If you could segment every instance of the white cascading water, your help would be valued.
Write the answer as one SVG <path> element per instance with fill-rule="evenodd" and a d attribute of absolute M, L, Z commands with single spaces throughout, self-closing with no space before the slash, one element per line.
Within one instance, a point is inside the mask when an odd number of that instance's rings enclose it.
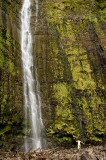
<path fill-rule="evenodd" d="M 28 140 L 28 138 L 25 139 L 25 150 L 27 151 L 30 149 L 38 148 L 42 148 L 42 142 L 41 133 L 43 125 L 42 123 L 41 110 L 41 104 L 39 86 L 38 78 L 37 73 L 37 69 L 35 72 L 35 77 L 34 79 L 33 60 L 33 56 L 32 51 L 33 53 L 32 44 L 32 40 L 31 25 L 30 27 L 31 21 L 31 0 L 24 0 L 21 11 L 21 47 L 22 55 L 23 73 L 23 78 L 24 94 L 25 116 L 26 134 L 27 137 L 29 136 L 29 138 Z M 36 6 L 36 17 L 35 21 L 37 24 L 38 8 L 38 0 L 35 0 Z M 29 126 L 31 126 L 31 131 L 29 131 Z M 29 145 L 29 140 L 30 139 L 30 144 Z"/>

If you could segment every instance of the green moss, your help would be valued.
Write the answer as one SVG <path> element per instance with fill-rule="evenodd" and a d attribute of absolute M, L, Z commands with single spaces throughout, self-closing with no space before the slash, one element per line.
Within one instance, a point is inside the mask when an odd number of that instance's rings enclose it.
<path fill-rule="evenodd" d="M 0 68 L 3 67 L 4 61 L 4 54 L 3 56 L 2 52 L 0 52 Z"/>
<path fill-rule="evenodd" d="M 7 1 L 0 2 L 1 15 L 3 15 L 4 16 L 0 18 L 0 127 L 0 139 L 3 140 L 8 141 L 7 135 L 15 137 L 16 132 L 18 132 L 17 130 L 17 126 L 22 129 L 22 126 L 23 118 L 21 117 L 23 113 L 19 111 L 22 110 L 22 99 L 20 95 L 22 95 L 21 73 L 21 68 L 20 49 L 20 45 L 18 41 L 18 38 L 16 42 L 16 37 L 18 34 L 16 28 L 12 23 L 16 24 L 17 23 L 16 18 L 17 12 L 18 14 L 17 6 L 19 7 L 19 3 L 17 2 L 21 0 L 19 0 L 16 2 L 10 2 L 6 0 Z M 13 4 L 16 3 L 18 4 L 16 6 L 12 7 Z M 15 31 L 15 36 L 14 34 Z"/>
<path fill-rule="evenodd" d="M 6 127 L 0 130 L 0 136 L 3 135 L 10 130 L 10 126 L 6 126 Z"/>
<path fill-rule="evenodd" d="M 71 141 L 75 139 L 78 139 L 80 135 L 80 131 L 78 127 L 76 126 L 78 126 L 75 116 L 73 116 L 72 111 L 67 107 L 61 107 L 57 106 L 56 109 L 56 119 L 55 121 L 51 126 L 48 131 L 48 133 L 53 135 L 54 138 L 58 139 L 58 141 L 62 142 L 67 141 Z M 67 136 L 68 134 L 68 138 Z"/>
<path fill-rule="evenodd" d="M 10 61 L 12 60 L 8 60 L 5 67 L 6 67 L 9 72 L 14 76 L 15 74 L 14 68 L 15 70 L 14 65 L 14 63 Z"/>
<path fill-rule="evenodd" d="M 56 81 L 56 83 L 53 83 L 51 89 L 52 91 L 51 98 L 57 102 L 55 108 L 55 119 L 48 130 L 50 134 L 51 134 L 60 141 L 70 141 L 73 139 L 82 138 L 88 141 L 102 141 L 105 136 L 106 129 L 106 125 L 104 122 L 105 118 L 103 106 L 100 112 L 99 106 L 106 103 L 106 101 L 103 97 L 104 95 L 101 97 L 97 90 L 100 89 L 102 94 L 104 92 L 105 86 L 103 79 L 102 69 L 100 69 L 100 64 L 103 63 L 100 54 L 104 54 L 105 58 L 105 39 L 105 33 L 101 26 L 100 22 L 100 18 L 97 13 L 98 12 L 97 7 L 95 1 L 90 2 L 82 0 L 75 0 L 77 1 L 69 0 L 60 0 L 59 2 L 55 1 L 51 2 L 46 0 L 45 12 L 47 16 L 47 21 L 49 33 L 52 34 L 51 43 L 52 52 L 48 55 L 52 58 L 56 55 L 58 59 L 52 59 L 53 63 L 50 62 L 52 73 L 52 79 Z M 105 14 L 102 17 L 102 12 L 105 13 L 105 7 L 105 3 L 101 5 L 102 9 L 100 11 L 101 19 L 103 18 L 105 21 Z M 99 45 L 100 50 L 96 48 Z"/>
<path fill-rule="evenodd" d="M 53 97 L 58 100 L 58 102 L 64 106 L 66 104 L 67 104 L 70 99 L 69 96 L 69 91 L 66 83 L 58 83 L 60 84 L 55 84 L 53 87 L 53 93 L 54 93 Z"/>

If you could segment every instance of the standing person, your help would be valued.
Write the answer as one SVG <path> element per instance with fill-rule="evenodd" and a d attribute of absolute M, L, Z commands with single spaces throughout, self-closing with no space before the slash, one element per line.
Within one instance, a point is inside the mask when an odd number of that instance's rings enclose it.
<path fill-rule="evenodd" d="M 81 149 L 81 143 L 84 144 L 84 143 L 79 140 L 75 141 L 78 143 L 77 146 L 78 150 Z"/>

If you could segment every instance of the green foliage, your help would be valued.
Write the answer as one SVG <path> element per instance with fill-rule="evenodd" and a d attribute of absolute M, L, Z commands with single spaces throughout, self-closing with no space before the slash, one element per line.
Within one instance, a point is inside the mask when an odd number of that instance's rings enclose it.
<path fill-rule="evenodd" d="M 101 20 L 106 23 L 106 8 L 104 8 L 104 9 L 100 11 L 101 16 Z"/>
<path fill-rule="evenodd" d="M 70 101 L 69 94 L 69 92 L 67 84 L 63 83 L 58 83 L 60 84 L 55 84 L 53 87 L 54 96 L 53 97 L 58 100 L 58 103 L 64 106 L 67 105 L 68 101 Z"/>
<path fill-rule="evenodd" d="M 100 17 L 101 15 L 101 19 L 105 24 L 106 22 L 106 1 L 104 0 L 98 0 L 100 1 L 96 0 L 95 0 L 96 2 L 97 8 L 98 6 Z"/>
<path fill-rule="evenodd" d="M 57 106 L 56 109 L 56 119 L 55 121 L 51 126 L 48 131 L 48 133 L 53 135 L 54 138 L 59 139 L 57 140 L 61 142 L 68 141 L 73 141 L 74 139 L 78 139 L 80 135 L 80 131 L 78 127 L 76 126 L 79 124 L 77 124 L 75 116 L 74 117 L 70 109 L 66 107 L 65 108 Z"/>
<path fill-rule="evenodd" d="M 11 129 L 10 126 L 6 126 L 6 127 L 0 130 L 0 136 L 2 136 L 3 135 Z"/>
<path fill-rule="evenodd" d="M 106 1 L 104 0 L 95 0 L 98 7 L 102 10 L 106 8 Z"/>
<path fill-rule="evenodd" d="M 52 71 L 52 79 L 55 79 L 57 83 L 52 83 L 52 98 L 57 102 L 55 108 L 55 120 L 51 124 L 50 128 L 48 129 L 48 133 L 61 142 L 74 140 L 78 139 L 84 139 L 90 142 L 99 142 L 103 140 L 106 135 L 106 127 L 105 116 L 103 107 L 99 107 L 106 103 L 105 96 L 100 94 L 104 92 L 105 88 L 105 84 L 103 81 L 103 77 L 105 78 L 100 68 L 100 64 L 103 63 L 100 56 L 100 49 L 95 49 L 99 44 L 102 49 L 102 53 L 105 58 L 105 39 L 102 44 L 102 38 L 106 39 L 105 38 L 105 33 L 100 24 L 100 19 L 104 21 L 106 17 L 105 12 L 105 1 L 98 1 L 96 4 L 95 1 L 90 2 L 82 0 L 62 0 L 58 1 L 47 1 L 45 10 L 47 17 L 47 21 L 50 34 L 52 34 L 51 43 L 52 48 L 50 53 L 51 59 L 56 55 L 57 59 L 53 59 L 53 63 L 49 63 Z M 97 12 L 101 14 L 98 16 Z M 99 10 L 97 8 L 99 4 Z"/>
<path fill-rule="evenodd" d="M 14 59 L 13 54 L 10 52 L 12 52 L 11 50 L 13 46 L 14 42 L 14 41 L 10 35 L 8 30 L 0 28 L 0 39 L 1 43 L 0 50 L 1 48 L 0 53 L 0 68 L 2 68 L 6 70 L 12 74 L 14 77 L 15 73 L 15 70 L 13 61 Z"/>
<path fill-rule="evenodd" d="M 23 113 L 21 112 L 20 111 L 22 104 L 21 106 L 22 101 L 20 97 L 21 93 L 21 87 L 22 87 L 19 83 L 19 81 L 21 70 L 20 66 L 19 66 L 21 62 L 20 57 L 20 50 L 19 45 L 16 41 L 11 35 L 10 28 L 5 26 L 1 26 L 1 24 L 0 25 L 0 127 L 0 140 L 3 140 L 8 141 L 7 139 L 7 135 L 13 135 L 13 138 L 18 132 L 22 133 L 22 126 L 23 118 L 21 117 Z M 18 131 L 17 129 L 17 125 L 19 129 Z M 17 61 L 16 59 L 15 57 L 17 57 Z"/>
<path fill-rule="evenodd" d="M 0 52 L 0 68 L 3 67 L 4 60 L 4 56 L 2 52 Z"/>
<path fill-rule="evenodd" d="M 48 99 L 53 100 L 57 103 L 55 104 L 51 104 L 51 109 L 53 106 L 54 114 L 54 119 L 51 124 L 47 132 L 60 142 L 68 141 L 71 142 L 77 139 L 84 139 L 91 142 L 93 141 L 98 142 L 102 141 L 106 136 L 106 132 L 105 107 L 103 107 L 106 103 L 105 88 L 106 90 L 105 78 L 105 69 L 101 66 L 104 65 L 105 59 L 106 45 L 105 41 L 106 34 L 102 27 L 103 27 L 100 21 L 106 24 L 106 2 L 102 0 L 95 0 L 91 1 L 85 0 L 61 0 L 57 1 L 46 0 L 43 4 L 45 12 L 46 22 L 47 20 L 48 31 L 46 32 L 50 34 L 47 44 L 49 40 L 50 46 L 46 44 L 48 48 L 46 51 L 47 57 L 44 57 L 43 61 L 45 68 L 43 74 L 47 82 L 47 88 L 50 88 L 49 93 Z M 4 139 L 9 132 L 14 133 L 12 132 L 16 133 L 17 126 L 22 126 L 20 110 L 19 107 L 23 105 L 19 103 L 23 100 L 19 96 L 22 95 L 21 90 L 21 86 L 20 79 L 21 79 L 19 65 L 21 61 L 19 56 L 20 52 L 19 49 L 20 47 L 11 35 L 8 24 L 7 27 L 5 26 L 0 27 L 0 60 L 1 84 L 0 88 L 1 102 L 0 101 L 1 109 L 1 115 L 2 127 L 0 132 L 0 136 Z M 10 17 L 10 21 L 16 24 L 16 17 L 19 10 L 20 4 L 20 0 L 16 2 L 3 2 L 5 5 L 4 9 L 6 13 Z M 0 6 L 3 10 L 2 1 L 1 0 Z M 45 73 L 47 68 L 49 72 Z M 41 52 L 42 45 L 39 50 Z M 44 61 L 47 59 L 46 64 Z M 42 52 L 43 55 L 46 52 Z M 2 22 L 1 18 L 0 22 Z"/>
<path fill-rule="evenodd" d="M 14 64 L 15 63 L 11 62 L 11 60 L 8 60 L 6 64 L 5 63 L 5 68 L 6 66 L 7 70 L 9 70 L 9 72 L 13 75 L 15 75 L 14 68 Z"/>

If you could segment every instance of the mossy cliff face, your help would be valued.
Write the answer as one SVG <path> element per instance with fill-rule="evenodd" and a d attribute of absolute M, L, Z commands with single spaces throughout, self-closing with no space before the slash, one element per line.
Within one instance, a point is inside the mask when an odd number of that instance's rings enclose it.
<path fill-rule="evenodd" d="M 48 137 L 52 137 L 62 144 L 69 142 L 69 144 L 73 144 L 76 139 L 80 139 L 87 142 L 94 143 L 106 140 L 106 62 L 106 8 L 105 1 L 71 0 L 39 0 L 38 23 L 36 23 L 36 4 L 34 0 L 32 2 L 32 14 L 31 21 L 33 40 L 33 50 L 35 66 L 35 70 L 37 68 L 40 85 L 42 102 L 42 108 L 43 120 L 46 132 Z M 0 146 L 3 147 L 3 141 L 7 142 L 8 134 L 11 141 L 13 136 L 13 142 L 15 142 L 14 138 L 17 137 L 17 139 L 24 136 L 22 132 L 23 124 L 23 104 L 22 81 L 21 52 L 20 54 L 20 15 L 19 15 L 22 2 L 21 0 L 12 1 L 12 0 L 0 1 L 0 76 L 0 99 L 1 97 L 0 106 L 0 123 L 1 127 L 0 132 Z"/>
<path fill-rule="evenodd" d="M 23 104 L 22 83 L 22 78 L 21 59 L 19 39 L 19 12 L 21 4 L 20 5 L 20 0 L 15 1 L 7 0 L 1 0 L 0 3 L 0 145 L 1 149 L 2 147 L 11 149 L 12 146 L 8 143 L 9 140 L 9 143 L 15 142 L 17 140 L 13 140 L 21 133 L 22 135 L 22 121 L 23 117 L 22 112 L 23 108 Z"/>
<path fill-rule="evenodd" d="M 105 115 L 106 107 L 106 31 L 105 27 L 106 23 L 105 18 L 106 18 L 105 13 L 106 8 L 105 3 L 103 10 L 101 7 L 102 1 L 66 0 L 46 0 L 45 2 L 41 2 L 39 16 L 38 24 L 42 24 L 41 28 L 36 33 L 35 37 L 36 41 L 35 45 L 37 57 L 37 65 L 39 76 L 40 83 L 41 87 L 42 99 L 44 103 L 42 107 L 44 107 L 45 109 L 43 112 L 45 119 L 49 119 L 46 125 L 47 133 L 63 144 L 63 142 L 70 142 L 74 143 L 75 140 L 80 139 L 84 141 L 92 143 L 101 142 L 106 140 L 106 113 Z M 47 104 L 48 108 L 45 107 Z"/>

